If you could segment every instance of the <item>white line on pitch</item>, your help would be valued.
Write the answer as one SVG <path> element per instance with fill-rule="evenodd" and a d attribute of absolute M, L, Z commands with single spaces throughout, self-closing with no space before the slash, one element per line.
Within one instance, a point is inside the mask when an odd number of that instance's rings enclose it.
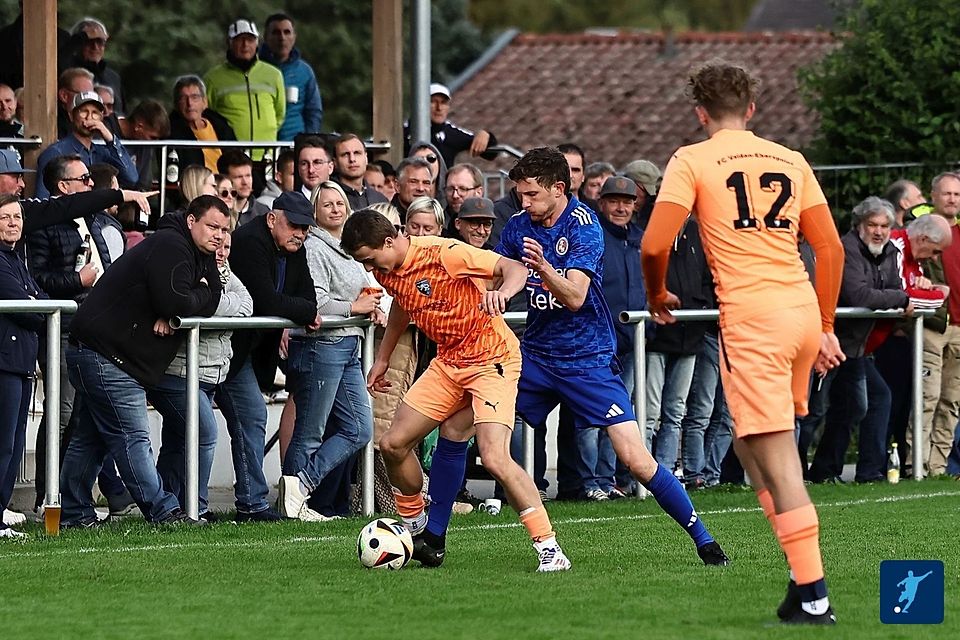
<path fill-rule="evenodd" d="M 0 559 L 45 557 L 61 555 L 80 555 L 94 553 L 130 553 L 152 551 L 199 549 L 221 549 L 252 548 L 290 544 L 294 545 L 298 544 L 336 542 L 352 539 L 354 534 L 347 535 L 303 536 L 277 540 L 244 540 L 232 542 L 193 542 L 115 547 L 83 547 L 72 549 L 49 549 L 9 553 L 0 553 Z M 960 496 L 960 491 L 940 491 L 933 493 L 838 501 L 816 504 L 817 508 L 830 508 L 927 499 L 941 497 Z M 570 518 L 556 518 L 555 523 L 566 525 L 635 520 L 665 517 L 661 512 L 628 515 Z M 458 526 L 450 529 L 460 531 L 517 528 L 521 526 L 518 521 Z M 699 515 L 719 515 L 760 512 L 760 507 L 732 507 L 698 512 Z M 27 541 L 20 544 L 31 544 Z"/>

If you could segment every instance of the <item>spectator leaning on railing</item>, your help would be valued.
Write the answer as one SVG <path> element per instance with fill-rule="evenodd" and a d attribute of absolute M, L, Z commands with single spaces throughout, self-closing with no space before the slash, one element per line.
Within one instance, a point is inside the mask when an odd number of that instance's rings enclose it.
<path fill-rule="evenodd" d="M 37 358 L 38 342 L 37 332 L 44 324 L 45 316 L 38 313 L 0 314 L 0 333 L 3 337 L 0 347 L 0 514 L 7 509 L 19 470 L 25 444 L 27 416 Z M 47 298 L 29 273 L 15 247 L 21 236 L 24 221 L 22 207 L 15 194 L 0 194 L 0 300 L 22 300 Z M 0 518 L 0 538 L 22 538 L 26 535 L 12 530 Z"/>
<path fill-rule="evenodd" d="M 254 219 L 234 233 L 230 265 L 252 296 L 255 315 L 284 317 L 311 330 L 319 329 L 320 317 L 317 313 L 316 298 L 303 244 L 307 231 L 314 221 L 312 205 L 300 192 L 286 192 L 277 198 L 271 211 Z M 281 520 L 280 515 L 270 508 L 267 500 L 269 489 L 263 470 L 263 461 L 267 412 L 257 377 L 264 376 L 272 382 L 279 360 L 281 329 L 236 332 L 232 337 L 233 356 L 226 381 L 218 387 L 215 399 L 227 422 L 236 477 L 235 492 L 238 522 Z"/>
<path fill-rule="evenodd" d="M 123 480 L 147 520 L 156 523 L 176 523 L 188 520 L 175 495 L 166 490 L 156 469 L 150 441 L 145 389 L 158 383 L 183 342 L 185 334 L 172 331 L 168 320 L 178 316 L 210 316 L 216 311 L 223 290 L 214 256 L 230 223 L 225 205 L 214 196 L 202 196 L 191 203 L 185 214 L 165 214 L 156 231 L 109 270 L 78 309 L 71 326 L 71 348 L 67 354 L 68 374 L 81 402 L 79 421 L 64 457 L 61 475 L 63 527 L 91 527 L 98 523 L 91 492 L 96 473 L 107 451 L 113 455 Z"/>
<path fill-rule="evenodd" d="M 853 425 L 860 424 L 856 482 L 870 482 L 884 480 L 886 470 L 886 438 L 891 399 L 889 389 L 877 370 L 871 353 L 867 351 L 868 339 L 875 325 L 875 319 L 837 319 L 835 332 L 847 359 L 836 368 L 827 371 L 822 380 L 815 379 L 807 416 L 799 421 L 803 428 L 814 430 L 824 414 L 827 422 L 808 473 L 813 482 L 839 481 Z M 886 201 L 871 195 L 852 210 L 851 230 L 841 238 L 845 255 L 843 276 L 838 304 L 842 306 L 881 309 L 902 308 L 910 315 L 913 310 L 908 294 L 903 290 L 897 267 L 902 258 L 897 246 L 889 242 L 890 231 L 895 221 L 894 207 Z"/>

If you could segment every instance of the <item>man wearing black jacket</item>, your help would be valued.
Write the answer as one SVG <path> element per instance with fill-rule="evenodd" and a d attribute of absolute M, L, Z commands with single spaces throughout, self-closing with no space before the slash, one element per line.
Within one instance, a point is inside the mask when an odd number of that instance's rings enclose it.
<path fill-rule="evenodd" d="M 647 413 L 647 443 L 649 448 L 656 433 L 655 446 L 651 449 L 659 463 L 670 470 L 674 469 L 678 454 L 681 424 L 686 408 L 686 401 L 692 380 L 697 354 L 700 350 L 707 324 L 702 322 L 681 322 L 671 325 L 656 325 L 647 342 L 647 386 L 646 391 Z M 681 301 L 681 308 L 693 310 L 713 308 L 712 279 L 706 263 L 697 223 L 693 216 L 689 216 L 675 241 L 670 257 L 667 277 L 668 289 L 676 293 Z"/>
<path fill-rule="evenodd" d="M 172 332 L 168 319 L 177 316 L 210 316 L 216 311 L 222 288 L 214 255 L 229 228 L 229 213 L 224 204 L 214 196 L 200 196 L 190 204 L 185 214 L 164 215 L 156 233 L 136 246 L 107 271 L 80 306 L 71 326 L 71 348 L 67 355 L 68 375 L 81 401 L 78 422 L 64 458 L 61 474 L 62 502 L 62 527 L 89 527 L 98 523 L 91 491 L 105 454 L 112 453 L 124 482 L 149 522 L 172 523 L 187 521 L 175 495 L 165 490 L 157 472 L 149 437 L 145 387 L 157 383 L 182 344 L 185 334 Z"/>
<path fill-rule="evenodd" d="M 858 458 L 855 479 L 858 483 L 885 480 L 887 428 L 891 403 L 890 391 L 877 369 L 867 344 L 876 322 L 872 319 L 839 319 L 836 323 L 836 334 L 846 359 L 839 367 L 829 370 L 822 380 L 818 379 L 810 395 L 809 414 L 798 421 L 803 435 L 812 434 L 825 414 L 825 426 L 808 474 L 812 482 L 838 482 L 842 471 L 853 425 L 859 424 Z M 851 215 L 851 230 L 841 238 L 845 259 L 838 306 L 861 307 L 872 309 L 901 308 L 911 310 L 909 295 L 903 289 L 897 263 L 903 259 L 897 247 L 889 241 L 891 229 L 896 220 L 893 204 L 872 195 L 855 207 Z M 806 461 L 806 452 L 801 450 L 801 459 Z"/>
<path fill-rule="evenodd" d="M 314 221 L 312 205 L 299 191 L 282 193 L 275 201 L 271 211 L 253 219 L 234 233 L 230 261 L 231 270 L 243 283 L 253 298 L 254 316 L 281 316 L 313 330 L 320 327 L 314 287 L 303 246 L 307 231 Z M 227 379 L 217 390 L 216 401 L 227 422 L 236 479 L 235 492 L 238 522 L 280 520 L 281 516 L 268 506 L 269 487 L 263 471 L 263 462 L 267 413 L 257 375 L 258 369 L 272 381 L 279 359 L 279 348 L 282 332 L 279 328 L 259 331 L 237 331 L 232 336 L 233 355 Z"/>

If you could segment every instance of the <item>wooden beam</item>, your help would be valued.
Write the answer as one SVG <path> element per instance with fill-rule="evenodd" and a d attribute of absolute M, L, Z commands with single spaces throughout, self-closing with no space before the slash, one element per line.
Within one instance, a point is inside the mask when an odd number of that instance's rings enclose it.
<path fill-rule="evenodd" d="M 388 140 L 391 144 L 391 151 L 385 156 L 395 167 L 403 157 L 403 131 L 402 126 L 403 110 L 402 81 L 403 77 L 402 58 L 402 0 L 374 0 L 373 5 L 373 137 L 375 141 Z"/>
<path fill-rule="evenodd" d="M 24 153 L 24 166 L 35 168 L 39 151 L 57 140 L 57 0 L 33 0 L 23 3 L 24 51 L 24 121 L 26 137 L 39 136 L 44 144 L 39 148 L 35 148 Z M 35 174 L 28 174 L 26 194 L 33 193 Z"/>

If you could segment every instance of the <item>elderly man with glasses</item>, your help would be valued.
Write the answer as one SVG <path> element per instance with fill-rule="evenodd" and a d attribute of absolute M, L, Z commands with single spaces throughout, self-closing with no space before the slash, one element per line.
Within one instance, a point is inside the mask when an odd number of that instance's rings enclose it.
<path fill-rule="evenodd" d="M 74 52 L 70 66 L 84 68 L 92 73 L 97 84 L 109 86 L 113 91 L 114 101 L 113 110 L 119 117 L 125 115 L 124 103 L 121 78 L 117 71 L 109 66 L 104 57 L 109 37 L 106 27 L 102 22 L 93 18 L 85 18 L 72 26 L 70 42 Z"/>
<path fill-rule="evenodd" d="M 71 134 L 51 145 L 40 154 L 38 161 L 38 173 L 43 176 L 46 165 L 54 159 L 62 155 L 73 154 L 79 155 L 83 163 L 88 167 L 98 163 L 107 163 L 118 169 L 118 181 L 122 187 L 126 188 L 138 183 L 138 173 L 135 163 L 120 141 L 105 124 L 104 119 L 105 108 L 99 95 L 92 91 L 79 92 L 73 97 L 71 115 Z M 51 193 L 44 181 L 37 184 L 36 195 L 40 198 L 47 198 Z M 94 144 L 95 138 L 101 138 L 104 144 Z"/>

